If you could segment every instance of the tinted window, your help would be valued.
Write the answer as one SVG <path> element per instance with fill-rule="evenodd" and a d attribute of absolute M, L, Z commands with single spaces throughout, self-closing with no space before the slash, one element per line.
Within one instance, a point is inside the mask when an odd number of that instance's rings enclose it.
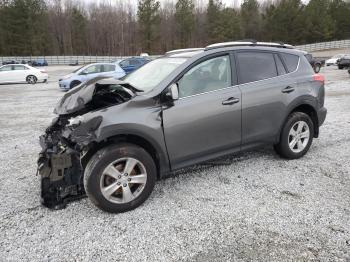
<path fill-rule="evenodd" d="M 130 60 L 130 65 L 139 65 L 139 61 L 135 59 L 134 60 Z"/>
<path fill-rule="evenodd" d="M 272 53 L 260 52 L 239 52 L 237 55 L 238 63 L 238 67 L 240 79 L 240 83 L 246 83 L 265 79 L 277 76 L 276 64 Z"/>
<path fill-rule="evenodd" d="M 300 58 L 296 55 L 289 54 L 283 53 L 281 53 L 281 55 L 287 68 L 289 72 L 291 72 L 295 71 L 298 65 L 299 59 Z"/>
<path fill-rule="evenodd" d="M 129 66 L 130 65 L 129 60 L 125 60 L 121 62 L 120 61 L 120 65 L 123 67 Z"/>
<path fill-rule="evenodd" d="M 282 75 L 286 74 L 286 70 L 279 56 L 275 54 L 274 56 L 275 56 L 276 65 L 277 69 L 278 75 Z"/>
<path fill-rule="evenodd" d="M 179 87 L 179 96 L 182 97 L 203 93 L 224 88 L 231 86 L 231 73 L 230 60 L 228 55 L 224 56 L 218 57 L 204 61 L 190 69 L 181 79 L 178 83 Z"/>
<path fill-rule="evenodd" d="M 115 65 L 104 65 L 104 72 L 116 71 L 115 70 Z"/>

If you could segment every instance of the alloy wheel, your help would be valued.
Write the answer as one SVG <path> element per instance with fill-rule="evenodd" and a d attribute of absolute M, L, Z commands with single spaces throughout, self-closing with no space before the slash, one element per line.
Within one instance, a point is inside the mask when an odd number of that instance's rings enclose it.
<path fill-rule="evenodd" d="M 108 165 L 104 170 L 100 180 L 100 189 L 104 197 L 110 202 L 120 204 L 124 204 L 130 202 L 139 196 L 143 190 L 146 184 L 147 180 L 147 174 L 146 170 L 144 166 L 139 160 L 133 158 L 127 157 L 129 158 L 122 158 L 115 161 Z"/>
<path fill-rule="evenodd" d="M 308 125 L 305 121 L 297 121 L 292 127 L 289 132 L 288 139 L 289 148 L 295 153 L 299 153 L 305 149 L 309 141 L 310 137 L 310 129 Z"/>

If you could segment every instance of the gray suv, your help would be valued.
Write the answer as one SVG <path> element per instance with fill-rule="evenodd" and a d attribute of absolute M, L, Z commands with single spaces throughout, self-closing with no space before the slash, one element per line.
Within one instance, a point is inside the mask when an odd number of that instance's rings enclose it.
<path fill-rule="evenodd" d="M 319 128 L 325 120 L 327 111 L 324 107 L 324 77 L 314 73 L 303 52 L 284 44 L 251 42 L 227 42 L 196 49 L 174 50 L 147 64 L 121 80 L 98 78 L 74 88 L 64 95 L 55 108 L 56 117 L 40 139 L 42 149 L 38 161 L 38 171 L 41 176 L 41 191 L 42 203 L 49 208 L 63 208 L 67 202 L 87 195 L 96 206 L 108 212 L 122 212 L 134 209 L 143 203 L 150 195 L 157 179 L 169 176 L 173 171 L 211 159 L 268 144 L 273 145 L 277 153 L 284 158 L 295 159 L 302 157 L 309 149 L 313 139 L 319 136 Z"/>

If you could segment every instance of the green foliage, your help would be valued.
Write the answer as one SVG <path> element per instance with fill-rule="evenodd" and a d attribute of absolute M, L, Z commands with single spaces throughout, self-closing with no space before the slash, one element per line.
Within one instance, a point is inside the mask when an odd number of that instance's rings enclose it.
<path fill-rule="evenodd" d="M 1 43 L 1 52 L 11 55 L 37 55 L 46 53 L 48 47 L 47 34 L 47 10 L 45 2 L 42 0 L 14 0 L 3 5 L 1 9 L 1 16 L 0 21 L 2 38 Z"/>
<path fill-rule="evenodd" d="M 350 39 L 350 0 L 310 0 L 306 5 L 304 0 L 274 0 L 270 2 L 262 2 L 258 0 L 244 0 L 239 10 L 224 5 L 221 0 L 208 0 L 208 6 L 194 6 L 202 1 L 186 0 L 177 0 L 176 5 L 166 4 L 161 8 L 160 0 L 138 0 L 137 16 L 132 6 L 104 4 L 83 7 L 73 1 L 54 0 L 0 0 L 0 55 L 11 56 L 34 55 L 60 55 L 65 54 L 82 55 L 86 54 L 133 55 L 142 52 L 158 54 L 167 49 L 205 46 L 206 44 L 247 38 L 251 38 L 262 41 L 280 41 L 292 44 L 301 44 L 332 40 Z"/>
<path fill-rule="evenodd" d="M 189 44 L 192 32 L 193 32 L 195 23 L 194 10 L 194 5 L 192 0 L 178 0 L 176 4 L 175 20 L 176 24 L 176 28 L 179 40 L 179 47 L 182 48 L 187 47 Z"/>
<path fill-rule="evenodd" d="M 87 22 L 88 22 L 85 14 L 80 10 L 76 7 L 73 7 L 71 18 L 72 20 L 72 25 L 71 34 L 72 44 L 73 54 L 83 54 L 86 49 L 87 43 L 86 44 L 87 32 Z"/>
<path fill-rule="evenodd" d="M 328 12 L 329 4 L 329 0 L 311 0 L 308 4 L 305 9 L 305 15 L 306 25 L 304 33 L 305 33 L 305 39 L 307 39 L 307 42 L 314 42 L 331 40 L 334 34 L 335 28 L 335 24 L 332 18 Z"/>
<path fill-rule="evenodd" d="M 259 39 L 261 38 L 261 15 L 259 11 L 259 3 L 255 0 L 244 0 L 244 1 L 241 6 L 241 24 L 244 38 Z"/>
<path fill-rule="evenodd" d="M 334 0 L 330 3 L 329 8 L 329 12 L 328 12 L 335 24 L 334 38 L 339 40 L 344 39 L 349 39 L 350 37 L 350 1 L 346 2 L 341 0 Z"/>
<path fill-rule="evenodd" d="M 300 43 L 305 42 L 303 38 L 303 33 L 305 29 L 306 23 L 304 12 L 304 7 L 300 0 L 281 0 L 281 1 L 271 5 L 267 7 L 263 15 L 264 34 L 264 41 L 281 41 L 292 44 Z"/>
<path fill-rule="evenodd" d="M 139 0 L 138 5 L 138 9 L 137 14 L 139 22 L 140 30 L 142 37 L 142 41 L 143 51 L 150 52 L 152 51 L 152 44 L 157 40 L 158 36 L 158 30 L 160 21 L 159 16 L 160 2 L 155 0 Z"/>

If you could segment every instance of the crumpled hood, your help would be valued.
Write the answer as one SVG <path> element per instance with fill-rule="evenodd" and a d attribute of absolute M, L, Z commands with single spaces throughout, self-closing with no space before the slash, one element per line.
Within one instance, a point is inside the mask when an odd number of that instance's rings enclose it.
<path fill-rule="evenodd" d="M 72 89 L 65 94 L 57 104 L 54 110 L 54 113 L 60 115 L 72 114 L 84 108 L 86 104 L 91 101 L 96 89 L 99 85 L 117 85 L 115 84 L 124 85 L 129 85 L 121 80 L 117 80 L 113 78 L 97 77 L 82 84 Z M 132 91 L 129 92 L 132 93 Z"/>

